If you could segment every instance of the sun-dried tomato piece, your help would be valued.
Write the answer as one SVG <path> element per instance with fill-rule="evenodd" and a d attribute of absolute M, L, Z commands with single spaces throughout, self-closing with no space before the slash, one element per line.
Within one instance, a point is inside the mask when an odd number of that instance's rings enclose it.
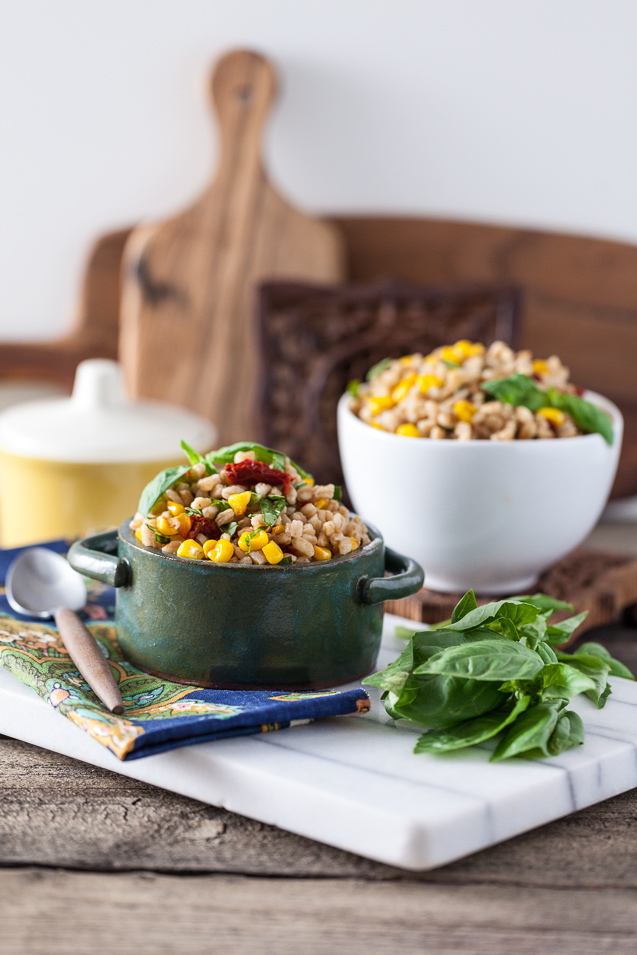
<path fill-rule="evenodd" d="M 186 539 L 195 539 L 197 535 L 202 533 L 210 539 L 219 540 L 222 532 L 214 521 L 204 517 L 192 516 L 191 521 L 191 526 L 189 531 L 186 535 Z"/>
<path fill-rule="evenodd" d="M 290 475 L 278 469 L 272 468 L 263 462 L 248 460 L 226 465 L 226 472 L 232 483 L 244 486 L 254 485 L 258 483 L 265 483 L 276 486 L 281 485 L 286 492 L 291 481 Z"/>

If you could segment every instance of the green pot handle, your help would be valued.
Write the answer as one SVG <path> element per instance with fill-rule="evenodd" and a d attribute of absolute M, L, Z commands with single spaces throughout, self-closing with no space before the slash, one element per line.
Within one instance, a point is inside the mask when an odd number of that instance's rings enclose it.
<path fill-rule="evenodd" d="M 385 552 L 385 566 L 393 575 L 388 577 L 373 578 L 363 577 L 358 583 L 358 598 L 361 603 L 368 604 L 374 604 L 383 602 L 387 600 L 396 600 L 412 595 L 422 588 L 424 580 L 424 571 L 417 562 L 386 547 Z"/>
<path fill-rule="evenodd" d="M 70 565 L 81 574 L 100 581 L 114 587 L 126 587 L 131 583 L 132 577 L 130 564 L 125 558 L 117 557 L 117 531 L 112 530 L 89 537 L 72 544 L 67 556 Z"/>

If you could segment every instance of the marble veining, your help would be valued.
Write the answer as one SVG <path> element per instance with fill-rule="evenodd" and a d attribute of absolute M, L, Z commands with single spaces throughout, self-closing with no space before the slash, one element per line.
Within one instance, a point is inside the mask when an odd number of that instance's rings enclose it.
<path fill-rule="evenodd" d="M 275 733 L 203 743 L 123 764 L 0 668 L 0 732 L 120 773 L 213 804 L 374 859 L 410 869 L 431 869 L 637 786 L 637 684 L 612 678 L 613 692 L 604 710 L 599 711 L 585 697 L 571 703 L 586 723 L 585 745 L 545 761 L 516 760 L 490 765 L 490 744 L 446 757 L 412 754 L 418 730 L 394 723 L 387 715 L 376 691 L 371 689 L 372 711 L 369 715 L 338 718 L 297 726 Z M 395 623 L 406 623 L 388 614 L 379 666 L 385 666 L 405 645 L 392 636 Z"/>

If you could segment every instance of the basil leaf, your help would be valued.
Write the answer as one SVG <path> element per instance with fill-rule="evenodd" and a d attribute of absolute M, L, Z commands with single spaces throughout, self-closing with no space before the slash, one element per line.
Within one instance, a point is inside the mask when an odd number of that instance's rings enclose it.
<path fill-rule="evenodd" d="M 463 366 L 462 365 L 456 362 L 451 361 L 443 359 L 442 358 L 442 363 L 446 366 L 450 368 L 460 368 Z"/>
<path fill-rule="evenodd" d="M 220 512 L 231 508 L 229 503 L 224 499 L 211 499 L 211 506 L 216 506 Z"/>
<path fill-rule="evenodd" d="M 279 561 L 277 566 L 285 565 L 293 563 L 291 555 L 287 555 L 284 557 Z"/>
<path fill-rule="evenodd" d="M 342 501 L 342 488 L 338 485 L 334 485 L 333 499 L 337 501 Z"/>
<path fill-rule="evenodd" d="M 542 672 L 543 689 L 541 693 L 542 699 L 562 698 L 566 699 L 595 689 L 595 681 L 579 670 L 567 664 L 558 662 L 546 665 Z"/>
<path fill-rule="evenodd" d="M 498 400 L 516 406 L 524 406 L 535 412 L 549 404 L 546 392 L 539 388 L 529 376 L 517 373 L 507 378 L 489 380 L 481 384 L 481 389 Z"/>
<path fill-rule="evenodd" d="M 547 643 L 540 643 L 535 649 L 545 664 L 544 672 L 548 665 L 552 665 L 557 664 L 558 660 L 556 655 L 552 648 Z"/>
<path fill-rule="evenodd" d="M 574 609 L 572 604 L 553 598 L 545 594 L 539 593 L 531 595 L 514 596 L 508 599 L 530 604 L 542 612 L 551 611 L 551 612 L 563 609 L 571 611 Z"/>
<path fill-rule="evenodd" d="M 588 610 L 574 616 L 558 622 L 547 627 L 547 642 L 553 646 L 557 646 L 566 642 L 581 623 L 585 620 L 588 615 Z"/>
<path fill-rule="evenodd" d="M 610 693 L 610 686 L 607 681 L 609 673 L 609 666 L 607 662 L 592 654 L 570 654 L 557 651 L 558 660 L 578 670 L 593 681 L 594 686 L 585 693 L 599 709 L 603 708 Z"/>
<path fill-rule="evenodd" d="M 217 472 L 216 468 L 202 455 L 190 446 L 186 441 L 182 440 L 181 442 L 181 446 L 189 460 L 191 466 L 202 464 L 205 466 L 207 474 L 209 475 Z"/>
<path fill-rule="evenodd" d="M 550 755 L 548 751 L 548 742 L 552 735 L 558 721 L 560 711 L 563 706 L 563 701 L 547 701 L 532 706 L 519 716 L 515 722 L 511 725 L 491 756 L 493 762 L 525 754 L 530 751 L 536 751 L 545 756 Z"/>
<path fill-rule="evenodd" d="M 595 642 L 585 642 L 578 646 L 577 650 L 571 655 L 576 658 L 586 656 L 593 656 L 598 658 L 607 663 L 610 675 L 622 677 L 627 679 L 634 680 L 635 678 L 631 671 L 623 664 L 612 656 L 606 648 L 600 644 Z"/>
<path fill-rule="evenodd" d="M 164 545 L 170 542 L 170 537 L 165 536 L 158 532 L 156 528 L 146 522 L 145 526 L 154 533 L 155 542 Z"/>
<path fill-rule="evenodd" d="M 430 730 L 419 738 L 414 748 L 414 753 L 438 753 L 452 751 L 480 743 L 496 735 L 515 720 L 529 705 L 531 697 L 527 695 L 517 700 L 513 708 L 507 711 L 500 710 L 491 712 L 479 717 L 460 723 L 449 729 Z"/>
<path fill-rule="evenodd" d="M 417 631 L 410 628 L 399 625 L 395 627 L 394 636 L 398 639 L 404 640 L 408 640 L 412 638 Z"/>
<path fill-rule="evenodd" d="M 578 395 L 560 392 L 552 388 L 547 391 L 549 398 L 550 405 L 570 415 L 580 430 L 589 433 L 599 433 L 609 445 L 613 445 L 614 437 L 613 427 L 609 417 L 603 410 Z"/>
<path fill-rule="evenodd" d="M 469 613 L 477 608 L 477 604 L 474 591 L 471 589 L 464 595 L 454 608 L 451 618 L 451 622 L 454 623 L 461 619 Z"/>
<path fill-rule="evenodd" d="M 282 452 L 251 442 L 240 442 L 221 448 L 206 455 L 206 460 L 211 462 L 218 468 L 234 462 L 235 455 L 239 452 L 254 452 L 258 460 L 284 472 L 286 468 L 286 457 Z"/>
<path fill-rule="evenodd" d="M 227 524 L 222 526 L 220 529 L 222 533 L 227 533 L 231 537 L 233 536 L 238 526 L 238 522 L 232 521 Z"/>
<path fill-rule="evenodd" d="M 573 711 L 564 711 L 560 715 L 556 726 L 548 741 L 547 746 L 548 754 L 552 756 L 558 755 L 562 752 L 577 745 L 581 745 L 584 741 L 584 737 L 585 731 L 583 722 L 579 716 Z"/>
<path fill-rule="evenodd" d="M 190 466 L 182 466 L 168 468 L 162 471 L 146 485 L 142 492 L 138 505 L 138 511 L 145 515 L 149 514 L 155 504 L 159 499 L 169 488 L 189 471 Z"/>
<path fill-rule="evenodd" d="M 197 517 L 202 517 L 203 513 L 201 509 L 194 508 L 186 506 L 185 509 L 186 514 Z"/>
<path fill-rule="evenodd" d="M 529 604 L 509 599 L 484 604 L 467 613 L 462 618 L 446 625 L 449 630 L 468 630 L 478 626 L 482 626 L 502 616 L 508 616 L 515 624 L 530 622 L 537 617 L 538 611 Z"/>
<path fill-rule="evenodd" d="M 415 668 L 414 674 L 436 674 L 453 677 L 461 677 L 481 681 L 496 681 L 500 682 L 508 680 L 531 679 L 537 675 L 544 665 L 542 660 L 537 653 L 520 644 L 509 641 L 484 639 L 467 645 L 453 646 L 441 651 L 426 662 Z"/>
<path fill-rule="evenodd" d="M 352 397 L 357 398 L 359 393 L 361 382 L 359 379 L 354 379 L 348 382 L 346 390 Z"/>
<path fill-rule="evenodd" d="M 392 361 L 392 358 L 384 358 L 373 366 L 369 370 L 366 375 L 366 380 L 371 381 L 375 377 L 388 368 Z"/>
<path fill-rule="evenodd" d="M 266 525 L 271 526 L 276 524 L 282 512 L 287 505 L 286 498 L 279 496 L 269 496 L 261 499 L 260 502 L 261 511 Z"/>

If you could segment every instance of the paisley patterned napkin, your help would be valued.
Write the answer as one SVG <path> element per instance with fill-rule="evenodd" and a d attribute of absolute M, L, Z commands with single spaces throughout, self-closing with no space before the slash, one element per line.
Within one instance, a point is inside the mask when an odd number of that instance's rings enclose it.
<path fill-rule="evenodd" d="M 323 717 L 360 713 L 369 710 L 369 700 L 364 690 L 300 692 L 280 691 L 223 691 L 176 684 L 140 671 L 124 659 L 118 644 L 113 622 L 115 590 L 94 580 L 88 583 L 88 602 L 82 616 L 100 645 L 118 681 L 126 710 L 120 717 L 110 713 L 90 689 L 70 659 L 53 624 L 13 613 L 6 600 L 4 585 L 7 569 L 22 549 L 0 550 L 0 663 L 19 680 L 36 691 L 40 697 L 122 760 L 133 759 L 204 741 L 275 730 Z M 68 542 L 58 541 L 41 545 L 60 553 L 66 553 Z"/>

